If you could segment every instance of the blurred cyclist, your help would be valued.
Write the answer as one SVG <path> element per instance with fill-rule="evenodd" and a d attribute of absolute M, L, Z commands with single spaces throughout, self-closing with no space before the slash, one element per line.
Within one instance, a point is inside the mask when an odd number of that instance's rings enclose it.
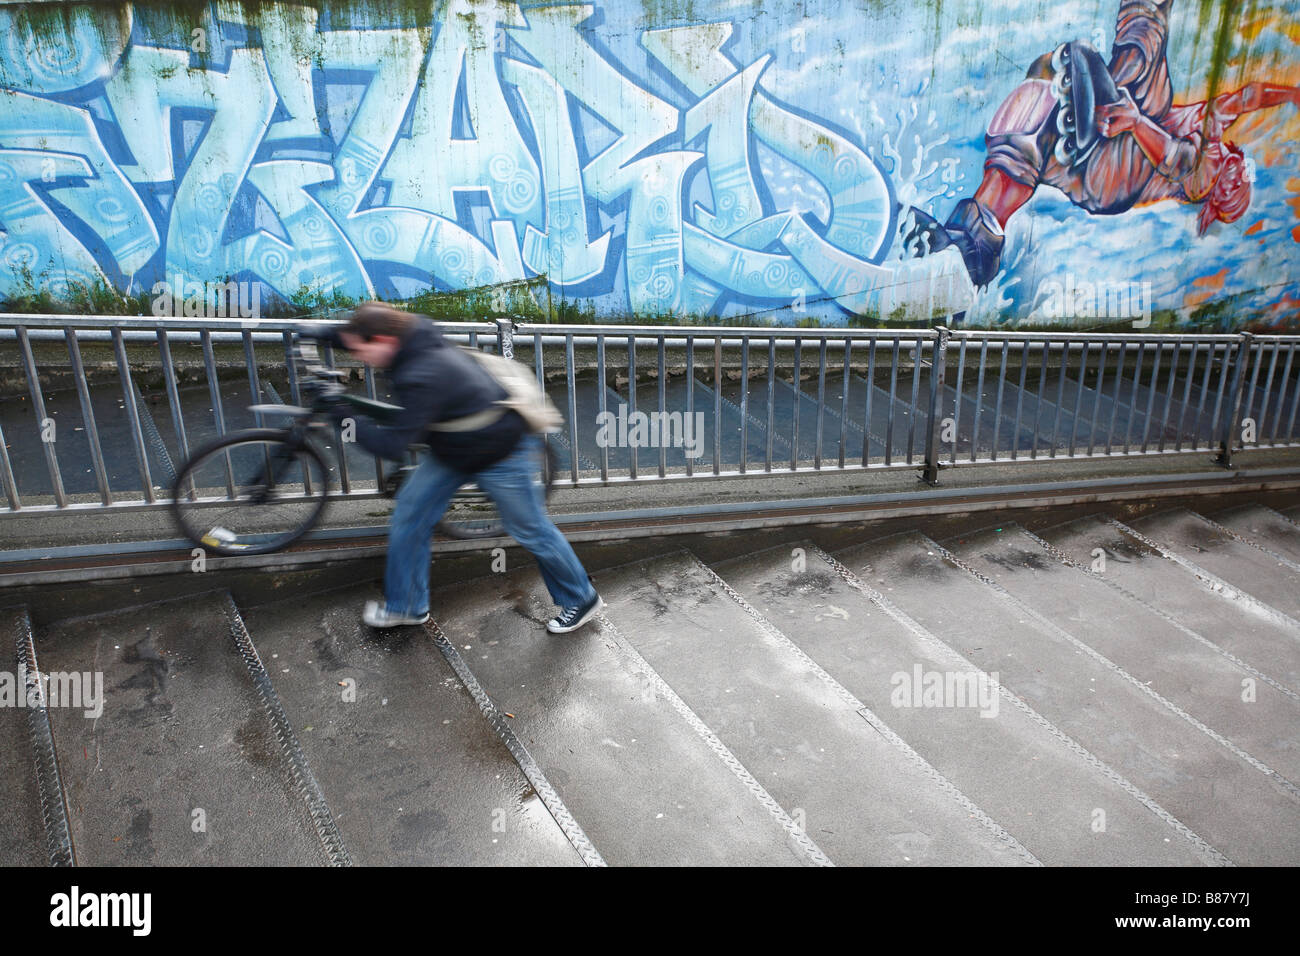
<path fill-rule="evenodd" d="M 495 501 L 505 530 L 536 559 L 545 584 L 560 611 L 546 626 L 551 633 L 566 633 L 581 627 L 604 606 L 573 549 L 545 512 L 542 485 L 535 477 L 543 451 L 542 440 L 515 411 L 497 405 L 508 392 L 464 350 L 446 341 L 434 321 L 374 301 L 357 307 L 344 327 L 312 326 L 305 333 L 339 344 L 363 363 L 386 372 L 401 412 L 394 422 L 381 425 L 342 405 L 331 413 L 336 420 L 355 418 L 357 443 L 369 453 L 400 461 L 412 443 L 424 443 L 418 466 L 401 485 L 391 522 L 385 578 L 385 605 L 367 601 L 363 614 L 364 623 L 376 628 L 421 624 L 429 619 L 429 587 L 432 533 L 459 487 L 472 481 Z M 429 430 L 429 425 L 451 423 L 451 430 Z"/>

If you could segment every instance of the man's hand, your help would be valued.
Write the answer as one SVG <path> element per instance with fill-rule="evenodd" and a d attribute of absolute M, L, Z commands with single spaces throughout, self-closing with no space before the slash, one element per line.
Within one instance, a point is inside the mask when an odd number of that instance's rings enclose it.
<path fill-rule="evenodd" d="M 1121 134 L 1135 129 L 1142 118 L 1142 114 L 1127 89 L 1120 88 L 1122 99 L 1115 103 L 1098 106 L 1094 114 L 1100 133 L 1107 138 L 1113 138 Z"/>

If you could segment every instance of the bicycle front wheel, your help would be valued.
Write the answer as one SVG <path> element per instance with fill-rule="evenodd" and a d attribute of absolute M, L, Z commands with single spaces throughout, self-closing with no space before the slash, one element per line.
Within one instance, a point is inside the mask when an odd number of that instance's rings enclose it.
<path fill-rule="evenodd" d="M 272 429 L 254 429 L 225 435 L 197 449 L 178 474 L 172 490 L 172 513 L 182 534 L 197 546 L 217 555 L 254 555 L 279 551 L 299 539 L 319 521 L 326 503 L 328 469 L 321 454 L 309 442 L 290 440 L 290 432 Z"/>

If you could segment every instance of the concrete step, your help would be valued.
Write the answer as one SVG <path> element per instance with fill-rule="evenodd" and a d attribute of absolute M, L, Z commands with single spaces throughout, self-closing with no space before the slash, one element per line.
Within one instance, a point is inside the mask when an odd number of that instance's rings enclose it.
<path fill-rule="evenodd" d="M 98 495 L 99 489 L 86 419 L 76 389 L 49 390 L 43 393 L 45 415 L 53 422 L 52 432 L 44 430 L 27 395 L 0 399 L 0 420 L 20 496 L 54 494 L 45 455 L 47 434 L 51 434 L 63 490 L 70 495 Z M 139 493 L 142 483 L 133 435 L 120 386 L 98 385 L 87 388 L 109 488 L 114 493 Z M 171 484 L 171 463 L 160 456 L 157 446 L 149 441 L 146 427 L 146 459 L 153 485 L 160 491 Z M 142 416 L 159 412 L 146 398 L 136 402 Z"/>
<path fill-rule="evenodd" d="M 1005 402 L 1008 391 L 1004 386 L 1004 407 L 997 408 L 997 383 L 987 375 L 982 393 L 979 388 L 978 375 L 967 368 L 961 383 L 961 406 L 957 415 L 955 372 L 950 372 L 945 389 L 945 415 L 956 414 L 959 439 L 957 445 L 959 456 L 964 452 L 968 455 L 972 446 L 986 455 L 995 447 L 1000 452 L 1020 447 L 1028 447 L 1032 441 L 1032 433 L 1026 428 L 1015 429 L 1014 407 L 1008 416 Z"/>
<path fill-rule="evenodd" d="M 620 634 L 597 621 L 570 635 L 552 636 L 544 628 L 554 609 L 538 575 L 532 570 L 517 570 L 434 592 L 431 606 L 436 624 L 460 653 L 500 710 L 510 715 L 510 724 L 601 855 L 611 865 L 796 865 L 813 863 L 795 828 L 765 805 L 703 725 L 664 687 L 648 664 Z M 598 583 L 607 600 L 614 595 L 602 578 Z"/>
<path fill-rule="evenodd" d="M 1011 694 L 990 683 L 993 692 L 982 708 L 973 694 L 965 706 L 926 706 L 911 694 L 916 676 L 985 673 L 826 553 L 805 542 L 802 555 L 784 547 L 714 565 L 724 580 L 817 664 L 830 679 L 846 689 L 942 776 L 1006 829 L 1040 861 L 1048 865 L 1193 865 L 1205 862 L 1188 841 L 1135 797 L 1133 788 Z"/>
<path fill-rule="evenodd" d="M 1212 521 L 1292 561 L 1300 561 L 1300 524 L 1277 511 L 1262 505 L 1249 505 L 1207 515 Z"/>
<path fill-rule="evenodd" d="M 882 374 L 878 365 L 873 382 L 858 373 L 851 374 L 849 385 L 849 406 L 851 418 L 868 429 L 872 437 L 872 455 L 883 455 L 888 447 L 893 461 L 905 460 L 908 434 L 913 431 L 913 454 L 924 450 L 925 415 L 911 404 L 912 375 L 905 370 L 901 371 L 895 386 L 892 428 L 890 416 L 890 377 L 887 371 Z M 827 389 L 835 403 L 842 403 L 843 378 L 837 378 L 833 386 L 828 374 Z M 923 389 L 918 396 L 918 403 L 928 402 L 928 392 Z M 876 361 L 888 361 L 887 354 L 878 353 Z M 866 408 L 870 397 L 870 409 Z"/>
<path fill-rule="evenodd" d="M 805 822 L 807 833 L 835 863 L 853 865 L 1023 865 L 1034 860 L 996 825 L 975 819 L 971 806 L 937 784 L 926 765 L 890 741 L 860 713 L 861 704 L 827 678 L 784 636 L 758 621 L 727 593 L 725 583 L 691 556 L 680 553 L 601 575 L 610 621 L 786 811 Z"/>
<path fill-rule="evenodd" d="M 1135 381 L 1131 372 L 1124 375 L 1117 386 L 1113 386 L 1111 394 L 1135 411 L 1133 427 L 1126 437 L 1134 447 L 1141 447 L 1145 441 L 1148 447 L 1157 447 L 1162 436 L 1169 442 L 1178 439 L 1177 423 L 1181 420 L 1188 424 L 1196 418 L 1196 403 L 1191 403 L 1190 409 L 1181 402 L 1182 390 L 1175 380 L 1171 399 L 1168 366 L 1171 357 L 1167 349 L 1157 374 L 1153 377 L 1151 368 L 1144 369 L 1141 381 Z M 1143 361 L 1152 362 L 1152 350 L 1148 349 Z"/>
<path fill-rule="evenodd" d="M 1031 367 L 1025 377 L 1024 388 L 1020 387 L 1019 371 L 1010 371 L 1002 384 L 1002 400 L 1000 411 L 1003 418 L 1002 434 L 1014 436 L 1013 448 L 1016 458 L 1027 458 L 1050 453 L 1051 448 L 1068 446 L 1068 434 L 1076 427 L 1073 414 L 1051 401 L 1056 394 L 1043 380 L 1041 371 Z M 986 379 L 986 391 L 997 401 L 998 381 Z"/>
<path fill-rule="evenodd" d="M 687 452 L 697 450 L 701 453 L 690 461 L 697 471 L 711 471 L 715 455 L 714 391 L 697 379 L 692 383 L 682 377 L 672 377 L 665 381 L 664 412 L 680 414 L 684 429 L 688 406 L 692 401 L 694 412 L 703 414 L 704 431 L 698 440 L 694 429 L 690 436 L 696 448 L 687 448 L 684 442 L 677 442 L 677 426 L 654 447 L 636 447 L 637 475 L 657 473 L 662 446 L 665 468 L 684 468 L 687 463 Z M 736 469 L 741 457 L 741 420 L 739 411 L 724 400 L 722 404 L 720 463 L 722 470 Z M 636 411 L 648 415 L 659 412 L 658 383 L 639 383 L 636 392 Z M 762 431 L 751 421 L 747 438 L 748 458 L 752 469 L 754 460 L 762 461 Z M 610 389 L 607 407 L 616 414 L 619 404 L 630 405 L 630 393 L 625 384 L 621 390 Z M 621 448 L 617 457 L 611 455 L 611 467 L 630 468 L 631 448 Z M 628 438 L 632 438 L 630 419 Z"/>
<path fill-rule="evenodd" d="M 0 698 L 0 799 L 6 809 L 0 815 L 0 866 L 45 866 L 50 864 L 51 856 L 46 841 L 34 743 L 29 722 L 37 717 L 25 706 L 26 695 L 15 645 L 30 635 L 31 626 L 26 607 L 0 608 L 0 632 L 6 641 L 0 659 L 0 678 L 4 691 Z"/>
<path fill-rule="evenodd" d="M 724 468 L 738 468 L 743 446 L 747 471 L 761 471 L 765 464 L 769 435 L 766 411 L 766 386 L 759 387 L 757 380 L 751 380 L 748 387 L 749 403 L 747 408 L 741 403 L 746 391 L 739 381 L 734 382 L 723 379 L 721 395 L 722 423 L 722 460 Z M 783 415 L 778 404 L 774 409 L 773 427 L 771 431 L 772 469 L 787 467 L 792 456 L 792 414 L 787 410 Z M 697 408 L 702 395 L 705 402 L 706 427 L 710 428 L 709 441 L 713 441 L 708 419 L 712 419 L 715 393 L 712 387 L 698 381 L 695 385 Z M 775 396 L 790 395 L 788 386 L 783 390 L 774 387 Z M 813 451 L 801 437 L 801 446 L 807 445 L 807 460 L 811 460 Z M 786 398 L 787 408 L 793 407 L 793 403 Z M 684 402 L 680 398 L 677 403 L 684 408 Z"/>
<path fill-rule="evenodd" d="M 849 568 L 871 567 L 863 576 L 928 630 L 938 635 L 982 669 L 1000 674 L 1001 682 L 1065 733 L 1137 787 L 1207 844 L 1237 864 L 1281 864 L 1300 860 L 1300 831 L 1295 828 L 1300 801 L 1273 779 L 1170 709 L 1117 667 L 1089 655 L 1059 623 L 1012 599 L 987 576 L 979 577 L 953 563 L 941 546 L 919 534 L 907 533 L 850 550 L 839 557 Z"/>
<path fill-rule="evenodd" d="M 1131 522 L 1132 528 L 1165 546 L 1191 564 L 1205 570 L 1293 619 L 1300 620 L 1299 566 L 1285 558 L 1272 554 L 1223 532 L 1199 515 L 1186 509 L 1175 509 Z"/>
<path fill-rule="evenodd" d="M 1177 623 L 1128 596 L 1112 579 L 1063 562 L 1039 538 L 1014 525 L 1005 525 L 1000 532 L 990 529 L 943 544 L 974 568 L 994 580 L 1018 600 L 1055 623 L 1096 654 L 1108 660 L 1219 737 L 1233 750 L 1249 755 L 1249 761 L 1287 780 L 1293 788 L 1300 779 L 1300 747 L 1296 747 L 1295 732 L 1300 725 L 1300 696 L 1267 682 L 1263 673 L 1228 657 L 1208 641 L 1186 633 Z"/>
<path fill-rule="evenodd" d="M 814 461 L 817 455 L 818 411 L 816 399 L 802 391 L 797 392 L 788 379 L 790 375 L 778 373 L 773 382 L 773 468 L 780 468 L 783 462 L 788 468 L 794 437 L 796 395 L 798 411 L 798 456 L 801 461 Z M 824 463 L 839 462 L 841 423 L 845 432 L 844 455 L 847 463 L 861 456 L 864 436 L 861 426 L 852 416 L 843 420 L 839 414 L 842 404 L 838 393 L 842 386 L 842 374 L 832 390 L 828 375 L 826 404 L 821 423 L 821 458 Z M 733 404 L 739 405 L 742 397 L 748 392 L 748 414 L 752 429 L 758 428 L 760 435 L 766 435 L 768 393 L 766 377 L 749 379 L 747 390 L 742 388 L 740 382 L 728 383 L 723 392 Z M 874 454 L 883 454 L 883 439 L 875 444 Z M 816 379 L 801 384 L 806 388 L 816 389 Z"/>
<path fill-rule="evenodd" d="M 1123 526 L 1107 516 L 1094 516 L 1036 532 L 1038 536 L 1079 564 L 1091 568 L 1104 557 L 1104 576 L 1143 604 L 1163 614 L 1296 693 L 1300 693 L 1300 628 L 1275 610 L 1207 576 L 1200 577 L 1125 531 Z"/>
<path fill-rule="evenodd" d="M 1119 353 L 1113 348 L 1107 352 L 1103 378 L 1098 384 L 1097 373 L 1101 360 L 1100 352 L 1095 347 L 1089 351 L 1087 371 L 1069 370 L 1062 389 L 1060 379 L 1063 373 L 1056 369 L 1049 369 L 1046 388 L 1048 395 L 1061 398 L 1061 407 L 1074 416 L 1076 449 L 1085 453 L 1091 443 L 1094 453 L 1104 452 L 1109 434 L 1112 449 L 1123 449 L 1125 432 L 1141 434 L 1146 421 L 1143 412 L 1116 398 L 1116 363 Z"/>
<path fill-rule="evenodd" d="M 379 587 L 364 585 L 324 594 L 243 609 L 243 616 L 353 861 L 362 865 L 581 865 L 581 861 L 519 767 L 423 628 L 375 632 L 360 621 L 365 599 L 383 599 Z"/>
<path fill-rule="evenodd" d="M 577 411 L 575 416 L 571 413 L 567 383 L 547 383 L 547 394 L 565 418 L 565 426 L 560 432 L 549 436 L 548 440 L 554 449 L 561 475 L 571 475 L 573 456 L 572 441 L 568 425 L 571 418 L 576 422 L 578 443 L 578 465 L 580 470 L 594 470 L 599 468 L 601 450 L 597 442 L 599 427 L 599 392 L 602 387 L 593 378 L 586 377 L 575 380 L 574 397 Z M 627 450 L 610 447 L 610 467 L 626 467 Z M 616 399 L 610 390 L 606 389 L 606 408 L 617 411 Z"/>
<path fill-rule="evenodd" d="M 60 623 L 36 635 L 41 667 L 46 672 L 102 674 L 104 702 L 101 716 L 62 706 L 50 710 L 78 862 L 84 865 L 300 865 L 321 862 L 319 845 L 302 801 L 294 795 L 274 730 L 233 640 L 222 600 L 212 594 Z"/>

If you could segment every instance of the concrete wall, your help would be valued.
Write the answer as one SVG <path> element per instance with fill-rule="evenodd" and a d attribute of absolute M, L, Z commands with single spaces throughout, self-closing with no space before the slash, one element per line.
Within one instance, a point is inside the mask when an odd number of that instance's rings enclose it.
<path fill-rule="evenodd" d="M 1065 41 L 1083 39 L 1110 59 L 1121 1 L 626 0 L 546 5 L 479 0 L 384 4 L 344 3 L 52 3 L 0 6 L 0 292 L 10 308 L 174 309 L 213 310 L 210 283 L 245 283 L 244 311 L 297 313 L 374 297 L 410 300 L 443 314 L 492 306 L 568 319 L 713 318 L 750 323 L 887 324 L 962 310 L 967 325 L 1294 329 L 1300 324 L 1300 120 L 1285 88 L 1220 103 L 1217 126 L 1177 122 L 1147 101 L 1149 119 L 1193 143 L 1194 175 L 1158 171 L 1123 131 L 1082 164 L 1050 169 L 1057 122 L 1049 65 L 1026 87 L 1026 70 Z M 1168 21 L 1167 61 L 1173 104 L 1192 104 L 1254 82 L 1300 85 L 1298 2 L 1164 2 L 1143 5 Z M 982 185 L 990 124 L 1024 156 L 1039 148 L 1042 186 L 997 207 L 1006 231 L 1001 258 L 979 263 L 915 228 L 930 215 L 943 222 Z M 1221 192 L 1234 222 L 1208 216 L 1196 194 L 1224 176 L 1238 188 Z M 1164 61 L 1155 46 L 1140 79 L 1156 75 Z M 1124 163 L 1095 159 L 1127 139 Z"/>

